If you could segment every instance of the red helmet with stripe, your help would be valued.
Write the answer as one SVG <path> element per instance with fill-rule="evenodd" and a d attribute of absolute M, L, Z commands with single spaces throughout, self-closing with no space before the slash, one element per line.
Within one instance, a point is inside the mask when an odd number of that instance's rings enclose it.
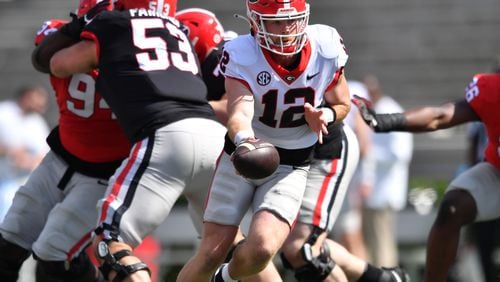
<path fill-rule="evenodd" d="M 309 4 L 304 0 L 247 0 L 247 16 L 250 22 L 252 30 L 259 45 L 264 48 L 272 52 L 282 55 L 290 55 L 299 53 L 307 41 L 306 28 L 308 24 L 309 14 Z M 267 31 L 266 24 L 269 21 L 293 21 L 293 31 L 288 34 L 283 34 L 271 33 Z"/>
<path fill-rule="evenodd" d="M 119 10 L 123 10 L 139 8 L 144 8 L 157 11 L 158 14 L 162 14 L 173 17 L 175 15 L 177 3 L 177 0 L 115 0 L 115 9 Z"/>
<path fill-rule="evenodd" d="M 81 0 L 78 7 L 76 12 L 78 17 L 81 17 L 87 13 L 89 9 L 90 9 L 96 5 L 98 3 L 102 1 L 103 0 Z M 113 5 L 111 5 L 111 1 L 108 10 L 112 10 Z"/>
<path fill-rule="evenodd" d="M 180 11 L 176 13 L 175 18 L 187 28 L 188 36 L 198 56 L 200 63 L 203 63 L 208 54 L 222 42 L 224 35 L 224 31 L 222 25 L 213 13 L 207 10 L 198 8 L 188 8 Z"/>

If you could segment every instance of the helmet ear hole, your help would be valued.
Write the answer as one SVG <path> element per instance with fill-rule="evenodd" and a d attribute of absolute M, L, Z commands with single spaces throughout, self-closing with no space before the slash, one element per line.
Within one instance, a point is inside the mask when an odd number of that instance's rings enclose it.
<path fill-rule="evenodd" d="M 221 24 L 214 14 L 207 10 L 199 8 L 189 8 L 177 12 L 175 17 L 181 24 L 185 26 L 188 32 L 187 34 L 198 56 L 200 63 L 202 63 L 213 48 L 217 48 L 219 44 L 223 41 L 224 35 L 224 30 Z"/>

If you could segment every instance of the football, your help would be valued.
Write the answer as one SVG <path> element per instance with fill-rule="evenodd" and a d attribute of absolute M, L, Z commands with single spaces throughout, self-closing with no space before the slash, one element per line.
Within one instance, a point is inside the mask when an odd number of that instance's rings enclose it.
<path fill-rule="evenodd" d="M 261 179 L 269 176 L 275 172 L 280 162 L 279 154 L 275 147 L 270 143 L 262 141 L 258 139 L 248 139 L 238 144 L 231 157 L 234 166 L 239 174 L 246 178 L 253 179 Z"/>

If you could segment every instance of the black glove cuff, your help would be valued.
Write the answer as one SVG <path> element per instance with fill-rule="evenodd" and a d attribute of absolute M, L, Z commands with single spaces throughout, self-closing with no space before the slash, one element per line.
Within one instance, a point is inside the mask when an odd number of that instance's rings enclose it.
<path fill-rule="evenodd" d="M 79 41 L 80 39 L 80 34 L 85 26 L 85 22 L 83 18 L 79 18 L 74 14 L 70 14 L 71 18 L 72 16 L 72 20 L 68 23 L 63 25 L 59 30 L 59 32 L 60 32 L 75 40 L 75 41 Z"/>
<path fill-rule="evenodd" d="M 395 113 L 391 114 L 376 114 L 377 126 L 374 128 L 376 132 L 403 131 L 404 131 L 406 127 L 406 118 L 403 113 Z"/>

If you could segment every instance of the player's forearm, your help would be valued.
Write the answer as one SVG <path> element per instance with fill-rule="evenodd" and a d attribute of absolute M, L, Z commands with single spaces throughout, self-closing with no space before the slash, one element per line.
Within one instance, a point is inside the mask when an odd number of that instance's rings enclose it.
<path fill-rule="evenodd" d="M 227 124 L 228 133 L 230 138 L 236 143 L 238 143 L 243 139 L 254 137 L 254 133 L 251 125 L 251 121 L 252 117 L 250 116 L 248 112 L 241 111 L 237 111 L 232 113 L 229 117 Z"/>
<path fill-rule="evenodd" d="M 70 46 L 76 42 L 71 38 L 59 32 L 54 32 L 54 33 L 47 35 L 34 50 L 32 53 L 32 64 L 36 70 L 45 73 L 50 73 L 50 61 L 53 55 L 58 51 L 62 49 Z"/>
<path fill-rule="evenodd" d="M 424 107 L 413 110 L 408 111 L 404 113 L 406 121 L 405 131 L 414 132 L 422 132 L 433 131 L 445 128 L 450 127 L 450 120 L 451 116 L 450 109 L 446 105 L 442 107 Z"/>
<path fill-rule="evenodd" d="M 346 103 L 331 105 L 331 107 L 334 111 L 336 115 L 335 122 L 339 122 L 343 120 L 347 115 L 350 110 L 350 104 L 348 100 Z"/>

